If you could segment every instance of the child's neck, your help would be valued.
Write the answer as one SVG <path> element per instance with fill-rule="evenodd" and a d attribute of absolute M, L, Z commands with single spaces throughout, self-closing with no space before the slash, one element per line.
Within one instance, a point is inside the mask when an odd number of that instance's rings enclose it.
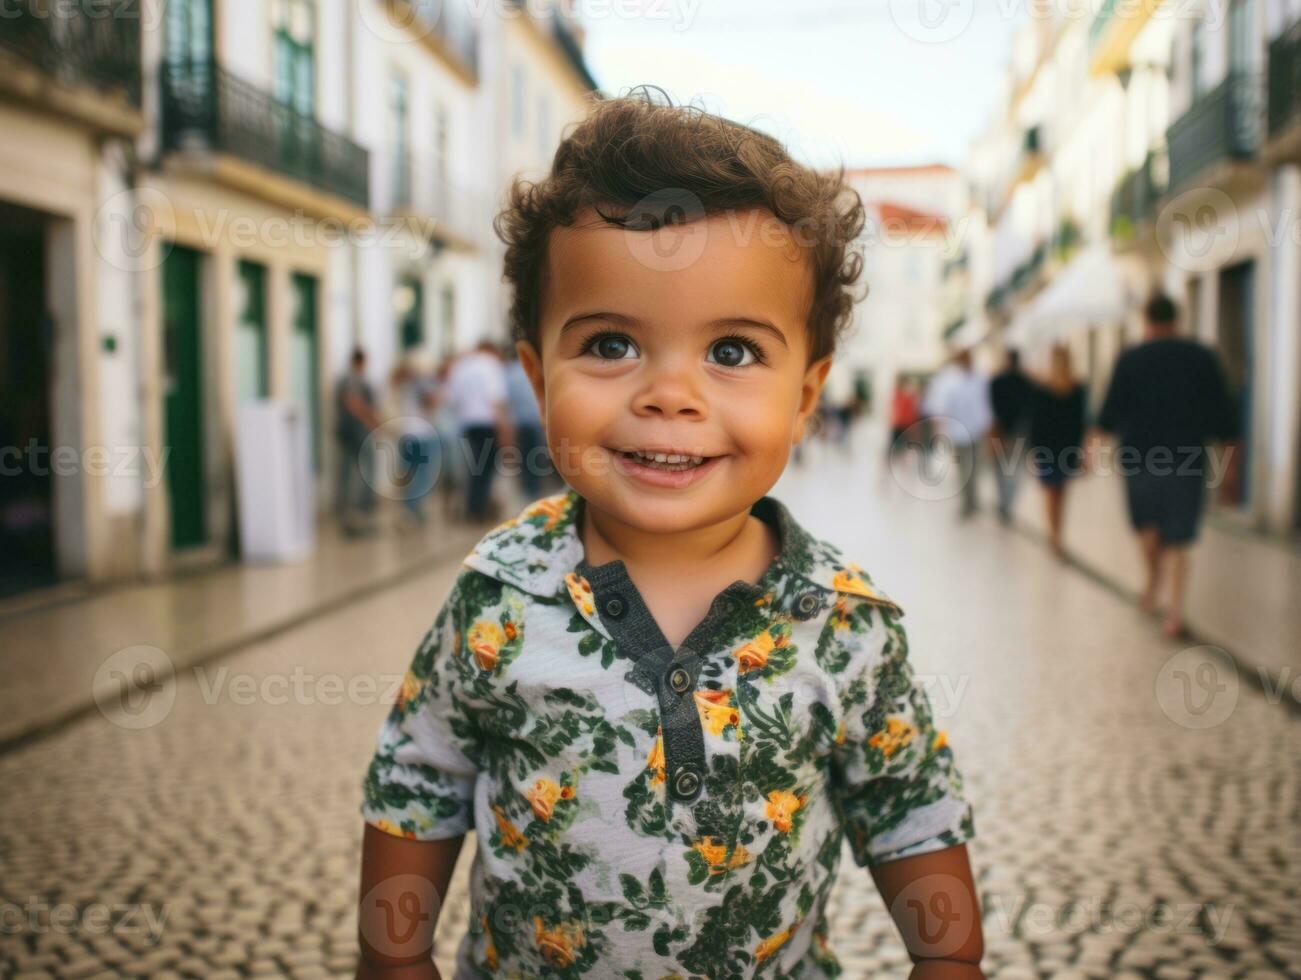
<path fill-rule="evenodd" d="M 736 576 L 753 580 L 757 578 L 776 555 L 776 533 L 747 510 L 712 525 L 669 534 L 643 530 L 612 518 L 584 503 L 581 534 L 588 562 L 597 566 L 619 558 L 630 569 L 652 576 L 668 573 L 681 575 L 684 570 L 708 575 L 709 570 L 745 569 Z"/>

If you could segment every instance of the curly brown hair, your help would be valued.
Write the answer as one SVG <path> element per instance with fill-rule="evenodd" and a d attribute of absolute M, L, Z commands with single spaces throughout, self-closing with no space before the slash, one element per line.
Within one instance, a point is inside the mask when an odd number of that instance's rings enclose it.
<path fill-rule="evenodd" d="M 858 298 L 853 288 L 862 273 L 863 255 L 851 245 L 864 228 L 865 214 L 859 194 L 844 181 L 844 168 L 823 174 L 795 162 L 775 138 L 691 105 L 674 105 L 663 90 L 641 85 L 626 96 L 602 101 L 560 143 L 547 176 L 536 182 L 517 177 L 511 184 L 507 203 L 494 219 L 494 229 L 506 245 L 503 277 L 514 291 L 510 313 L 514 334 L 540 350 L 539 335 L 549 236 L 556 227 L 571 226 L 580 212 L 591 207 L 604 221 L 633 230 L 648 230 L 727 212 L 762 207 L 786 225 L 810 257 L 812 300 L 808 316 L 809 363 L 834 352 Z"/>

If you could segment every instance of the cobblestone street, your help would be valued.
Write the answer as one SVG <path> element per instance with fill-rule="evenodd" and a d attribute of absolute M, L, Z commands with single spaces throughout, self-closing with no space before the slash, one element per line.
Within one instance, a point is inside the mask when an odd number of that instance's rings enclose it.
<path fill-rule="evenodd" d="M 912 658 L 928 689 L 975 803 L 977 836 L 969 848 L 981 886 L 990 977 L 1301 978 L 1300 717 L 1253 676 L 1208 652 L 1162 641 L 1155 624 L 1110 591 L 1053 558 L 1036 539 L 1001 529 L 988 515 L 959 525 L 956 499 L 923 500 L 881 471 L 875 451 L 846 459 L 820 447 L 807 469 L 792 467 L 775 492 L 811 532 L 832 539 L 905 609 Z M 0 976 L 16 978 L 118 976 L 237 978 L 350 976 L 354 966 L 360 782 L 388 701 L 457 570 L 449 565 L 318 618 L 273 639 L 193 669 L 116 724 L 98 713 L 0 757 Z M 868 875 L 845 857 L 833 906 L 833 941 L 850 977 L 905 977 L 908 959 Z M 439 931 L 445 978 L 463 921 L 467 848 Z"/>

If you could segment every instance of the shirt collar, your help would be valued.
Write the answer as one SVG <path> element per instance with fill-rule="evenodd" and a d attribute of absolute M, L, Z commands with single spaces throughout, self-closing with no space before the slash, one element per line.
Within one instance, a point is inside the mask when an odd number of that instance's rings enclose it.
<path fill-rule="evenodd" d="M 576 571 L 586 555 L 579 532 L 581 510 L 586 502 L 572 489 L 531 503 L 518 514 L 489 531 L 462 561 L 467 566 L 497 580 L 548 600 L 567 593 L 566 576 Z M 874 587 L 859 565 L 845 562 L 838 548 L 809 534 L 778 499 L 765 495 L 751 506 L 751 513 L 772 525 L 779 535 L 780 547 L 776 562 L 811 585 L 827 592 L 859 596 L 901 615 L 903 610 Z"/>

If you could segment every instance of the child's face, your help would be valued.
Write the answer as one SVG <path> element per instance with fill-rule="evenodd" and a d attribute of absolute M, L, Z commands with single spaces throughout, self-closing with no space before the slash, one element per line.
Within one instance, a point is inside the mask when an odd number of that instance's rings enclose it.
<path fill-rule="evenodd" d="M 538 397 L 550 450 L 559 472 L 592 506 L 632 527 L 663 533 L 699 528 L 745 511 L 778 480 L 815 404 L 832 358 L 808 364 L 807 320 L 812 287 L 808 261 L 782 222 L 766 211 L 729 213 L 655 231 L 626 231 L 589 213 L 551 235 L 538 353 L 527 341 L 517 345 Z M 702 466 L 676 471 L 656 470 L 633 462 L 620 452 L 641 449 L 706 457 Z"/>

